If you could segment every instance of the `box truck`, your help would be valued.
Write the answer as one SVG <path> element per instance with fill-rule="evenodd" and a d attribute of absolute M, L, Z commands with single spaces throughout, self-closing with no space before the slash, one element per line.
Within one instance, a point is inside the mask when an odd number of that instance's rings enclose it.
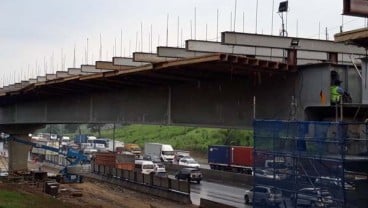
<path fill-rule="evenodd" d="M 147 155 L 155 155 L 161 158 L 162 161 L 167 162 L 172 162 L 174 158 L 175 153 L 173 148 L 172 146 L 168 144 L 154 143 L 145 143 L 144 153 Z"/>

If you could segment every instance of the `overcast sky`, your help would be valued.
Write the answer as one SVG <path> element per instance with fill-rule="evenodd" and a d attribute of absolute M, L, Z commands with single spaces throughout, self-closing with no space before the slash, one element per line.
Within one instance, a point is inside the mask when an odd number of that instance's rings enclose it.
<path fill-rule="evenodd" d="M 235 0 L 57 0 L 1 0 L 0 7 L 0 80 L 0 86 L 9 84 L 41 75 L 73 67 L 74 47 L 76 51 L 76 67 L 86 63 L 93 64 L 100 57 L 100 36 L 102 41 L 102 60 L 111 61 L 113 56 L 130 56 L 135 51 L 141 51 L 143 38 L 143 52 L 151 52 L 150 41 L 152 39 L 152 48 L 155 53 L 157 45 L 166 45 L 167 16 L 169 17 L 168 46 L 184 46 L 184 40 L 194 38 L 204 40 L 216 41 L 217 10 L 219 14 L 219 32 L 234 30 L 235 20 L 235 31 L 250 33 L 270 34 L 278 35 L 281 27 L 281 19 L 277 12 L 280 0 L 258 0 L 258 11 L 256 5 L 257 0 L 237 0 L 237 6 L 235 11 Z M 326 39 L 325 28 L 327 27 L 329 39 L 333 40 L 333 35 L 339 31 L 343 23 L 343 31 L 364 27 L 366 23 L 365 19 L 356 17 L 342 16 L 342 0 L 289 0 L 289 11 L 287 17 L 287 27 L 288 35 L 309 38 Z M 152 24 L 152 38 L 150 36 Z M 87 40 L 88 38 L 88 54 L 87 52 Z M 273 1 L 274 9 L 272 14 Z M 143 30 L 141 34 L 141 25 Z"/>

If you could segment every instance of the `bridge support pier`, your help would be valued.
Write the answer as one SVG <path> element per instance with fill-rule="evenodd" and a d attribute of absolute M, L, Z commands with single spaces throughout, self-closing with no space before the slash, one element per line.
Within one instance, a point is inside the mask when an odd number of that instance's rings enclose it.
<path fill-rule="evenodd" d="M 9 172 L 27 170 L 28 168 L 28 153 L 30 149 L 30 146 L 12 141 L 11 140 L 8 144 L 8 150 Z M 19 139 L 28 140 L 30 139 L 28 135 L 36 130 L 40 128 L 44 125 L 19 125 L 5 126 L 1 125 L 0 127 L 0 131 L 4 132 Z"/>
<path fill-rule="evenodd" d="M 12 141 L 11 140 L 8 144 L 9 167 L 9 172 L 27 170 L 28 168 L 28 162 L 27 164 L 28 158 L 28 153 L 30 150 L 30 146 Z M 20 134 L 15 135 L 13 134 L 12 136 L 16 137 L 23 140 L 27 140 L 28 139 L 28 135 L 18 135 Z"/>

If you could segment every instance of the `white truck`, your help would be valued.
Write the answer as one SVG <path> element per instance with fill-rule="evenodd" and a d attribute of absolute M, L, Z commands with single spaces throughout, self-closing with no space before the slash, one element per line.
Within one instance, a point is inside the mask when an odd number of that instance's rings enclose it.
<path fill-rule="evenodd" d="M 168 144 L 154 143 L 145 143 L 144 153 L 148 155 L 155 155 L 161 158 L 162 161 L 167 162 L 173 162 L 173 161 L 175 154 L 174 150 L 172 146 Z"/>

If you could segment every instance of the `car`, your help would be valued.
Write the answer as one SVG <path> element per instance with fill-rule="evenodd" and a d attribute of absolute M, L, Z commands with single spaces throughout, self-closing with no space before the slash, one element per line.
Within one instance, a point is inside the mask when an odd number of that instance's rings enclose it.
<path fill-rule="evenodd" d="M 175 178 L 179 180 L 181 179 L 186 180 L 188 180 L 188 182 L 192 181 L 196 181 L 199 185 L 202 179 L 202 174 L 200 170 L 201 169 L 196 168 L 192 168 L 186 167 L 188 168 L 183 168 L 178 171 L 175 175 Z"/>
<path fill-rule="evenodd" d="M 190 153 L 189 151 L 181 150 L 176 150 L 175 153 L 174 159 L 173 161 L 174 163 L 178 163 L 180 159 L 187 156 L 190 157 Z"/>
<path fill-rule="evenodd" d="M 1 169 L 0 173 L 0 177 L 5 177 L 9 175 L 8 171 L 2 171 Z"/>
<path fill-rule="evenodd" d="M 282 173 L 277 173 L 275 172 L 271 169 L 255 169 L 254 172 L 254 176 L 256 177 L 269 179 L 282 180 L 286 179 L 287 177 L 287 175 Z"/>
<path fill-rule="evenodd" d="M 255 187 L 249 190 L 247 190 L 244 196 L 245 204 L 248 204 L 253 203 L 253 205 L 258 204 L 263 207 L 268 206 L 274 206 L 278 207 L 283 201 L 282 192 L 278 189 L 273 187 L 265 186 L 255 186 Z"/>
<path fill-rule="evenodd" d="M 200 166 L 200 164 L 192 158 L 187 158 L 185 157 L 180 159 L 178 164 L 182 166 L 193 167 L 199 168 Z"/>
<path fill-rule="evenodd" d="M 334 207 L 335 202 L 334 204 L 333 198 L 330 192 L 326 189 L 309 187 L 310 188 L 305 188 L 298 190 L 295 194 L 291 196 L 291 199 L 295 207 L 301 206 L 318 207 Z"/>
<path fill-rule="evenodd" d="M 154 163 L 154 172 L 156 176 L 161 177 L 168 177 L 168 175 L 165 168 L 164 164 L 160 163 Z"/>
<path fill-rule="evenodd" d="M 337 178 L 322 176 L 315 179 L 315 184 L 320 187 L 330 188 L 335 189 L 342 189 L 342 185 L 343 185 L 341 178 Z M 355 186 L 350 182 L 346 181 L 344 183 L 344 189 L 347 190 L 355 190 Z"/>

